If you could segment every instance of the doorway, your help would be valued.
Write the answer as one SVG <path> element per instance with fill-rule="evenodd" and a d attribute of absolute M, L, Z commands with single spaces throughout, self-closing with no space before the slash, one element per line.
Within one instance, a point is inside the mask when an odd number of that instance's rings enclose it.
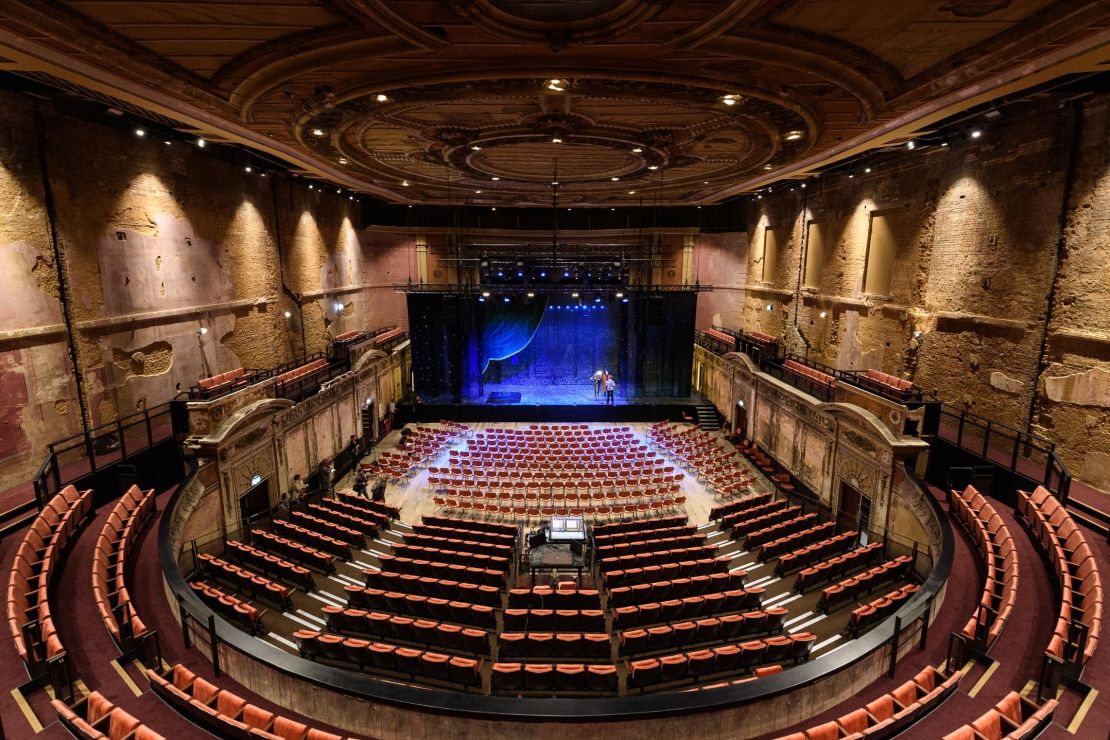
<path fill-rule="evenodd" d="M 259 516 L 268 513 L 270 509 L 269 486 L 269 479 L 267 478 L 254 485 L 239 497 L 239 510 L 241 526 L 246 527 Z"/>
<path fill-rule="evenodd" d="M 855 530 L 860 532 L 861 544 L 867 544 L 871 513 L 871 498 L 849 484 L 842 481 L 841 486 L 839 508 L 837 515 L 838 523 L 841 531 Z"/>
<path fill-rule="evenodd" d="M 733 433 L 744 438 L 748 438 L 747 426 L 748 428 L 748 414 L 743 400 L 739 400 L 736 405 L 734 417 L 734 424 Z"/>

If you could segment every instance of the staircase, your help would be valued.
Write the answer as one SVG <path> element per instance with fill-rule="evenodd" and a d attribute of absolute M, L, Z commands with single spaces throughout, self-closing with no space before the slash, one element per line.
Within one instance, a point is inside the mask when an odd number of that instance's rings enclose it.
<path fill-rule="evenodd" d="M 699 405 L 695 407 L 695 418 L 700 429 L 707 431 L 716 431 L 720 429 L 719 417 L 715 408 L 711 405 Z"/>

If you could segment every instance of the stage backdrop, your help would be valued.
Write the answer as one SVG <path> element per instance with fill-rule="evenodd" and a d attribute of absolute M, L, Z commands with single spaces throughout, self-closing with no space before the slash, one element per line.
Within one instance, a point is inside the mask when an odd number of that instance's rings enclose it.
<path fill-rule="evenodd" d="M 694 292 L 634 296 L 626 303 L 610 295 L 602 303 L 572 300 L 561 294 L 538 294 L 532 299 L 514 295 L 508 303 L 495 295 L 481 303 L 476 297 L 412 294 L 408 298 L 415 390 L 421 400 L 440 402 L 478 401 L 498 386 L 541 388 L 562 385 L 590 385 L 593 371 L 606 368 L 616 377 L 620 398 L 659 397 L 689 397 L 696 300 Z"/>

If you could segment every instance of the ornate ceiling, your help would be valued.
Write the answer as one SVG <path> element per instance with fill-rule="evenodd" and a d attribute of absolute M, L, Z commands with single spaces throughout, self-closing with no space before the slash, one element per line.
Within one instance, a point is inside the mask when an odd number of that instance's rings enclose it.
<path fill-rule="evenodd" d="M 600 205 L 710 203 L 909 136 L 960 110 L 1068 73 L 1097 70 L 1110 56 L 1110 3 L 1089 0 L 230 0 L 125 2 L 121 0 L 8 0 L 0 6 L 0 53 L 8 59 L 0 68 L 39 73 L 138 105 L 215 139 L 239 142 L 282 158 L 295 169 L 397 202 L 549 205 L 555 180 L 561 204 Z"/>

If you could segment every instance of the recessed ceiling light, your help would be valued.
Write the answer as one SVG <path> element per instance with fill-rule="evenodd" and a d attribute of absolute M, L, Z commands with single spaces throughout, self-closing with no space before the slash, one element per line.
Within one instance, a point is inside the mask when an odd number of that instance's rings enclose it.
<path fill-rule="evenodd" d="M 864 170 L 865 174 L 870 174 L 872 170 L 870 167 L 866 167 Z"/>
<path fill-rule="evenodd" d="M 167 139 L 163 141 L 165 145 L 171 145 L 171 141 L 168 139 Z"/>
<path fill-rule="evenodd" d="M 720 99 L 722 103 L 728 106 L 733 106 L 742 100 L 742 96 L 733 94 L 725 95 Z"/>
<path fill-rule="evenodd" d="M 612 177 L 611 176 L 611 181 L 615 182 L 619 181 L 620 178 L 616 176 Z"/>
<path fill-rule="evenodd" d="M 478 145 L 473 145 L 472 144 L 471 149 L 475 151 L 480 151 L 482 147 Z"/>
<path fill-rule="evenodd" d="M 804 132 L 800 130 L 790 130 L 785 135 L 785 139 L 788 141 L 794 141 L 799 140 L 804 137 Z"/>
<path fill-rule="evenodd" d="M 348 162 L 348 160 L 346 158 L 340 157 L 338 161 L 341 164 L 347 164 Z"/>
<path fill-rule="evenodd" d="M 563 92 L 567 89 L 567 84 L 566 80 L 556 78 L 547 80 L 545 87 L 549 90 L 556 92 Z"/>
<path fill-rule="evenodd" d="M 799 186 L 803 189 L 805 189 L 807 184 L 803 183 Z"/>
<path fill-rule="evenodd" d="M 982 134 L 981 130 L 976 129 L 976 130 L 971 131 L 970 135 L 972 139 L 976 139 L 981 138 Z"/>
<path fill-rule="evenodd" d="M 916 145 L 914 140 L 910 140 L 906 142 L 906 147 L 909 149 L 915 149 Z"/>
<path fill-rule="evenodd" d="M 763 170 L 768 171 L 772 170 L 773 169 L 773 165 L 769 163 L 768 163 L 763 166 Z"/>
<path fill-rule="evenodd" d="M 482 190 L 478 189 L 474 191 L 477 194 L 481 194 L 482 192 Z"/>
<path fill-rule="evenodd" d="M 495 176 L 490 179 L 493 181 L 499 181 L 500 179 L 499 177 Z"/>
<path fill-rule="evenodd" d="M 658 165 L 650 165 L 649 164 L 648 169 L 654 171 L 659 169 Z"/>
<path fill-rule="evenodd" d="M 244 171 L 247 173 L 253 172 L 251 166 L 248 165 L 244 167 Z"/>
<path fill-rule="evenodd" d="M 378 102 L 388 102 L 388 97 L 385 93 L 380 93 L 375 96 L 375 100 Z"/>
<path fill-rule="evenodd" d="M 313 190 L 314 189 L 314 185 L 313 184 L 309 184 L 308 187 L 309 190 Z"/>
<path fill-rule="evenodd" d="M 643 151 L 642 147 L 636 147 L 632 148 L 632 152 L 638 154 L 643 152 Z"/>
<path fill-rule="evenodd" d="M 321 137 L 325 135 L 323 130 L 318 128 L 313 128 L 312 133 L 314 136 Z"/>
<path fill-rule="evenodd" d="M 409 181 L 405 180 L 403 180 L 401 184 L 404 187 L 409 187 L 410 185 Z"/>
<path fill-rule="evenodd" d="M 139 137 L 144 137 L 145 135 L 145 130 L 141 128 L 137 128 L 136 130 L 135 128 L 135 135 Z"/>
<path fill-rule="evenodd" d="M 949 144 L 946 140 L 939 145 L 943 148 L 948 147 L 949 145 Z"/>
<path fill-rule="evenodd" d="M 551 141 L 551 142 L 555 144 L 559 144 L 562 143 L 562 139 L 558 137 L 553 137 Z"/>
<path fill-rule="evenodd" d="M 205 148 L 207 141 L 203 138 L 198 138 L 196 141 L 196 145 L 201 148 Z"/>

